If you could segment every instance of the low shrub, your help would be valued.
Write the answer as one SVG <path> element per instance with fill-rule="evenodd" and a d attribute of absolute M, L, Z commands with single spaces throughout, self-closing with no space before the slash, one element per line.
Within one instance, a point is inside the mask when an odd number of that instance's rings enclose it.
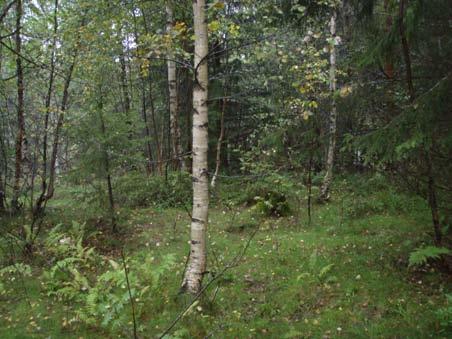
<path fill-rule="evenodd" d="M 50 268 L 43 270 L 42 277 L 44 290 L 48 296 L 64 302 L 72 304 L 75 315 L 65 326 L 75 322 L 81 322 L 87 325 L 104 329 L 113 334 L 127 335 L 124 331 L 133 320 L 129 307 L 132 299 L 135 314 L 138 319 L 147 309 L 145 305 L 161 302 L 161 299 L 155 300 L 161 289 L 167 272 L 171 270 L 176 263 L 176 256 L 172 254 L 167 254 L 161 257 L 157 264 L 154 256 L 148 256 L 136 258 L 123 258 L 123 261 L 118 262 L 110 258 L 99 255 L 93 247 L 87 247 L 83 245 L 87 237 L 84 225 L 74 222 L 68 231 L 60 225 L 51 230 L 49 236 L 44 244 L 44 250 L 51 255 Z M 6 269 L 2 269 L 0 273 L 2 275 Z M 141 326 L 137 331 L 142 331 Z"/>
<path fill-rule="evenodd" d="M 444 333 L 452 333 L 452 294 L 446 294 L 446 298 L 447 304 L 443 307 L 438 309 L 435 313 L 437 319 L 441 327 L 441 332 Z"/>
<path fill-rule="evenodd" d="M 285 216 L 291 213 L 290 201 L 295 200 L 295 195 L 299 195 L 301 191 L 296 188 L 302 185 L 290 177 L 275 173 L 273 174 L 261 177 L 257 180 L 240 181 L 240 186 L 234 182 L 226 186 L 222 189 L 220 198 L 222 202 L 231 205 L 238 205 L 253 206 L 255 211 L 266 216 Z"/>
<path fill-rule="evenodd" d="M 386 189 L 381 191 L 373 190 L 360 194 L 352 193 L 352 196 L 347 199 L 346 204 L 347 205 L 346 212 L 349 217 L 356 218 L 370 215 L 390 213 L 395 214 L 402 213 L 421 212 L 425 210 L 426 206 L 425 202 L 419 197 L 406 195 L 402 193 L 398 192 L 394 189 Z"/>
<path fill-rule="evenodd" d="M 267 216 L 272 216 L 277 217 L 286 216 L 290 214 L 290 209 L 289 204 L 285 195 L 279 192 L 273 191 L 267 191 L 264 196 L 256 196 L 255 199 L 256 203 L 253 208 L 256 212 L 262 215 Z"/>
<path fill-rule="evenodd" d="M 133 173 L 117 178 L 114 183 L 115 197 L 117 202 L 122 206 L 131 207 L 139 207 L 156 206 L 164 208 L 173 207 L 177 207 L 191 204 L 192 198 L 192 187 L 191 178 L 188 173 L 178 173 L 170 172 L 167 177 L 163 176 L 148 176 L 138 173 Z"/>

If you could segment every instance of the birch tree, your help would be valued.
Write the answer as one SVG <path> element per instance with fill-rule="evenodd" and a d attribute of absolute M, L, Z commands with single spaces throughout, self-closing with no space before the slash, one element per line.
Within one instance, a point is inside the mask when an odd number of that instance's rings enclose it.
<path fill-rule="evenodd" d="M 337 85 L 336 82 L 336 45 L 339 43 L 336 35 L 336 28 L 337 10 L 334 8 L 330 21 L 330 32 L 331 36 L 330 49 L 330 64 L 329 85 L 332 104 L 329 119 L 329 137 L 326 164 L 326 171 L 322 185 L 320 195 L 320 200 L 325 201 L 330 199 L 330 187 L 333 177 L 334 155 L 336 143 L 336 129 L 337 111 L 335 94 Z"/>
<path fill-rule="evenodd" d="M 169 104 L 170 118 L 170 131 L 173 155 L 176 159 L 176 162 L 181 169 L 185 171 L 185 163 L 183 158 L 181 157 L 182 153 L 181 149 L 179 120 L 178 107 L 177 73 L 176 63 L 174 60 L 174 54 L 172 50 L 172 46 L 170 46 L 167 63 L 168 79 Z M 174 18 L 172 5 L 169 0 L 166 5 L 167 20 L 166 29 L 166 33 L 171 36 L 174 24 Z"/>
<path fill-rule="evenodd" d="M 195 39 L 194 58 L 194 68 L 195 82 L 193 92 L 193 163 L 192 167 L 193 185 L 193 204 L 191 228 L 190 256 L 187 269 L 182 284 L 182 289 L 192 294 L 196 294 L 200 290 L 204 273 L 206 268 L 206 230 L 208 219 L 208 209 L 209 201 L 208 188 L 209 184 L 208 179 L 208 165 L 207 161 L 208 149 L 208 108 L 207 104 L 208 96 L 208 66 L 207 62 L 208 46 L 207 23 L 205 9 L 205 0 L 193 0 L 194 26 Z"/>

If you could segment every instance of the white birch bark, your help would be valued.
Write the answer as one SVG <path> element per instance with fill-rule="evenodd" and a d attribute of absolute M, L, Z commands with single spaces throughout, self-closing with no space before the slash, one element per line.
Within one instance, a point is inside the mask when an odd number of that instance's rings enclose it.
<path fill-rule="evenodd" d="M 205 0 L 193 0 L 195 44 L 194 56 L 195 82 L 193 92 L 193 145 L 192 149 L 193 155 L 192 175 L 193 183 L 193 204 L 191 230 L 190 255 L 187 268 L 181 288 L 189 293 L 195 294 L 200 290 L 204 273 L 206 269 L 206 230 L 208 219 L 209 194 L 208 169 L 207 157 L 208 153 L 208 108 L 207 104 L 208 94 L 208 66 L 207 62 L 208 46 L 207 23 L 205 9 Z"/>

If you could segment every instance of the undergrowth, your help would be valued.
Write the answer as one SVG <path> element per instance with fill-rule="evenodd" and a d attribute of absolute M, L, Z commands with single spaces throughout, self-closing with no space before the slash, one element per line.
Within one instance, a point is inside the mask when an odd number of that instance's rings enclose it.
<path fill-rule="evenodd" d="M 429 247 L 430 217 L 424 202 L 399 192 L 381 178 L 366 180 L 349 176 L 336 181 L 331 202 L 313 206 L 311 227 L 307 221 L 307 190 L 297 178 L 275 176 L 264 181 L 243 185 L 222 183 L 214 194 L 208 234 L 209 271 L 204 280 L 216 279 L 204 296 L 185 312 L 168 338 L 198 338 L 209 337 L 260 338 L 340 337 L 405 338 L 448 337 L 452 324 L 450 277 L 440 269 L 426 251 Z M 140 337 L 157 337 L 181 313 L 189 297 L 178 295 L 187 256 L 190 218 L 181 201 L 190 199 L 184 187 L 176 189 L 184 178 L 169 176 L 169 190 L 155 193 L 140 185 L 141 178 L 132 176 L 115 182 L 120 204 L 117 209 L 122 216 L 122 233 L 105 251 L 104 242 L 113 237 L 92 223 L 85 210 L 71 208 L 74 199 L 86 201 L 85 197 L 70 197 L 75 187 L 69 187 L 59 195 L 49 210 L 44 232 L 39 239 L 35 258 L 2 258 L 0 293 L 0 338 L 34 337 L 79 338 L 132 337 L 134 317 Z M 215 276 L 247 245 L 250 235 L 257 231 L 240 263 L 220 277 Z M 289 207 L 286 213 L 273 213 L 270 192 L 275 192 Z M 269 213 L 259 211 L 259 204 L 270 200 Z M 9 243 L 2 238 L 2 253 L 8 253 Z M 150 185 L 162 186 L 164 178 L 160 178 Z M 447 252 L 432 250 L 440 259 Z M 121 192 L 130 192 L 132 186 L 138 190 L 129 196 Z M 147 189 L 151 198 L 142 204 Z M 168 199 L 167 205 L 154 199 Z M 102 213 L 92 207 L 93 215 Z"/>

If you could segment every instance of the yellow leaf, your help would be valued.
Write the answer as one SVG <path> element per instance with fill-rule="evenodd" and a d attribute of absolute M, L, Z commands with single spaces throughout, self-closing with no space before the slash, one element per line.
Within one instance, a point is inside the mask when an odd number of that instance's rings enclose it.
<path fill-rule="evenodd" d="M 222 1 L 217 1 L 214 5 L 213 3 L 213 8 L 220 9 L 224 9 L 225 5 Z"/>
<path fill-rule="evenodd" d="M 348 95 L 352 93 L 352 91 L 353 91 L 351 86 L 347 85 L 343 86 L 340 90 L 340 96 L 343 98 L 347 97 Z"/>
<path fill-rule="evenodd" d="M 215 21 L 211 21 L 208 26 L 209 31 L 214 32 L 219 30 L 220 26 L 220 22 L 217 20 L 213 20 Z"/>

